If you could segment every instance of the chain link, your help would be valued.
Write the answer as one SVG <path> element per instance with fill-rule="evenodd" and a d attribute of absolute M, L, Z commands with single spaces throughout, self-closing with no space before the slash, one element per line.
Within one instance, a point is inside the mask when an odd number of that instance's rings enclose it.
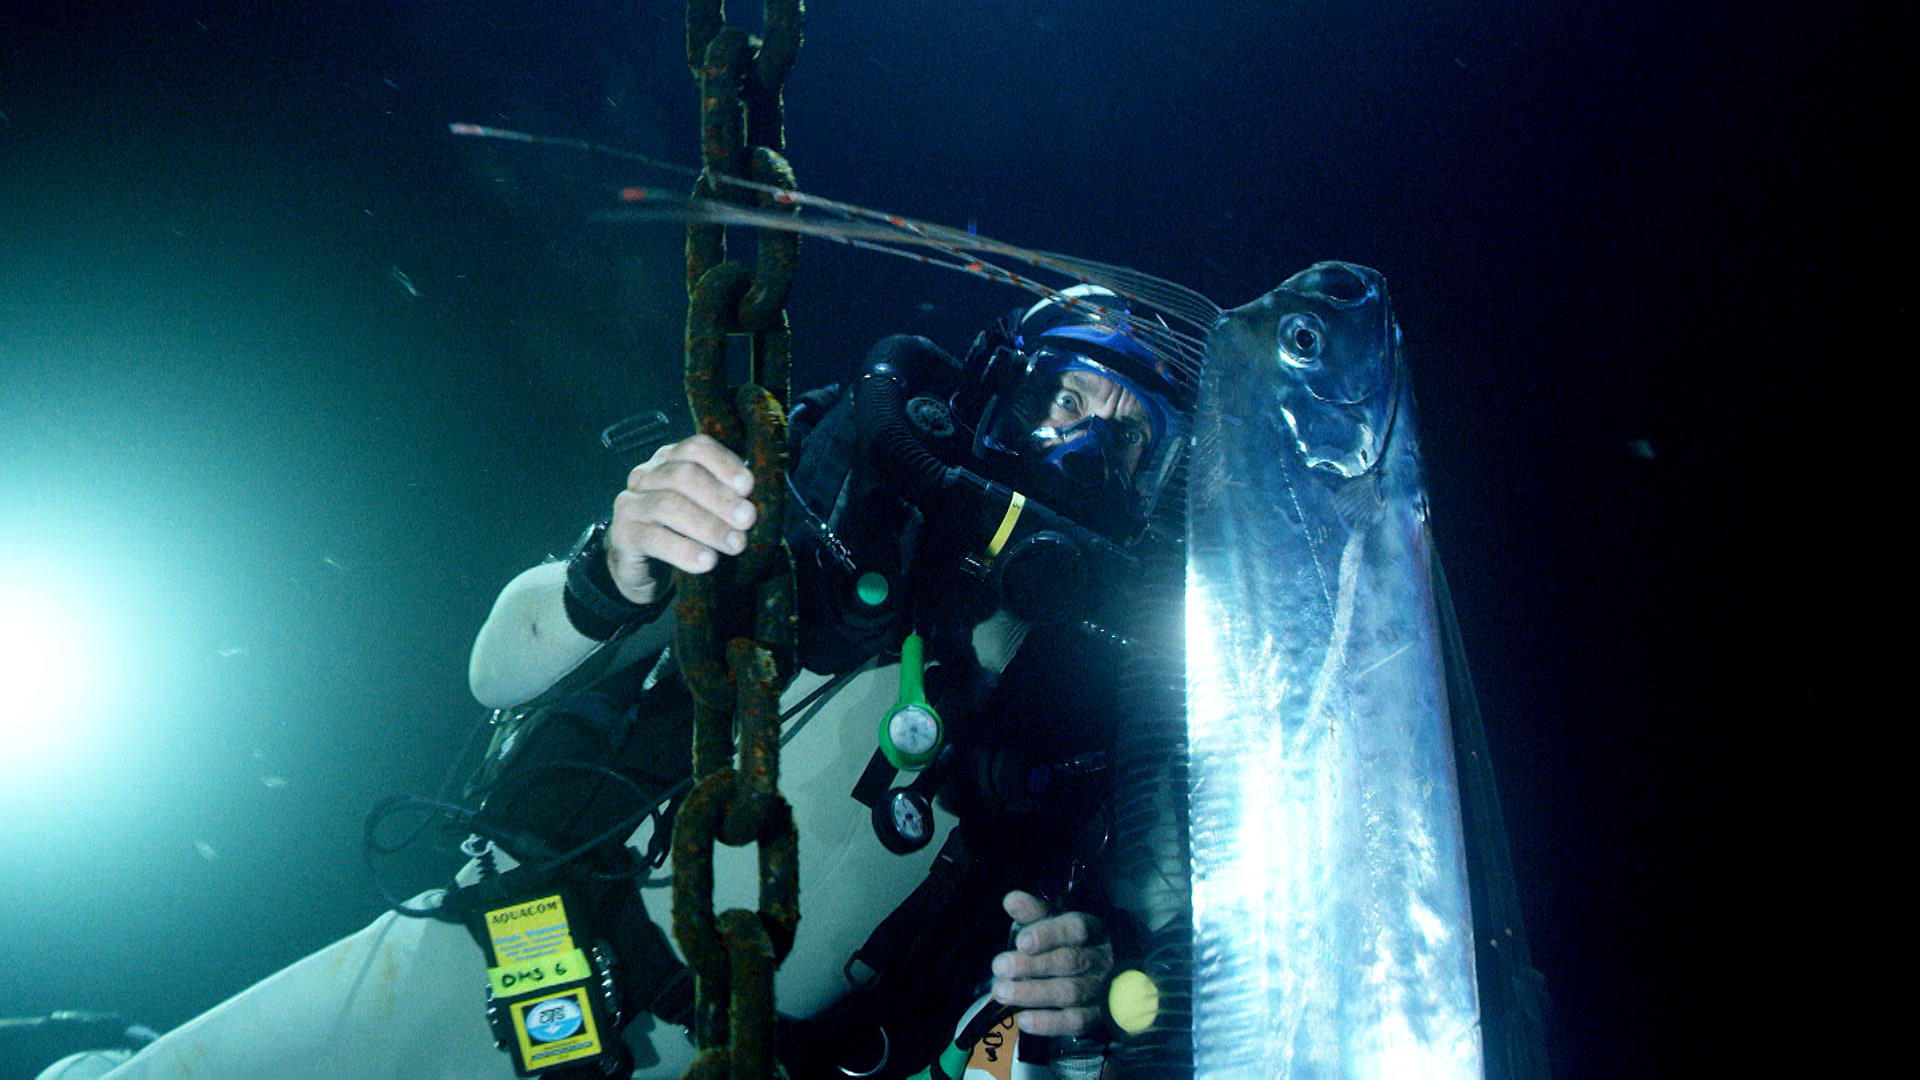
<path fill-rule="evenodd" d="M 791 949 L 799 916 L 797 839 L 790 808 L 780 793 L 778 697 L 794 672 L 795 588 L 791 557 L 782 539 L 787 463 L 786 409 L 790 396 L 791 339 L 785 307 L 797 259 L 798 235 L 761 230 L 755 267 L 728 259 L 723 226 L 689 223 L 685 248 L 689 303 L 685 337 L 685 387 L 697 429 L 742 454 L 754 474 L 757 519 L 742 555 L 707 575 L 679 574 L 674 650 L 697 703 L 692 753 L 695 786 L 676 815 L 673 840 L 673 934 L 695 977 L 697 1056 L 685 1080 L 761 1080 L 784 1075 L 775 1058 L 773 974 Z M 802 41 L 802 0 L 765 0 L 765 41 L 726 26 L 723 0 L 688 0 L 686 17 L 688 62 L 700 89 L 703 177 L 694 185 L 697 198 L 740 200 L 711 176 L 741 176 L 789 190 L 796 184 L 784 154 L 783 85 Z M 736 846 L 759 845 L 759 910 L 713 912 L 714 841 Z M 747 381 L 728 385 L 727 339 L 736 333 L 750 337 Z"/>

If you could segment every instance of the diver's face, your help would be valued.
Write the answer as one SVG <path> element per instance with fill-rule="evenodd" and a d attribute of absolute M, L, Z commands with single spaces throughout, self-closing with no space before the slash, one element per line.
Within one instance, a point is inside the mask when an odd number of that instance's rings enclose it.
<path fill-rule="evenodd" d="M 1098 418 L 1106 421 L 1112 431 L 1111 448 L 1120 455 L 1118 463 L 1129 476 L 1137 469 L 1150 443 L 1152 428 L 1147 409 L 1135 395 L 1110 379 L 1084 370 L 1069 370 L 1062 373 L 1059 387 L 1053 393 L 1043 427 L 1036 433 L 1049 448 L 1090 436 L 1089 419 Z"/>

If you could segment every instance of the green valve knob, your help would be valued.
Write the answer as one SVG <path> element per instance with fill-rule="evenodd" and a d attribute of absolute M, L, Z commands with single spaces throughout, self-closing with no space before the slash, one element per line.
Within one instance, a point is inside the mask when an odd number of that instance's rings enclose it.
<path fill-rule="evenodd" d="M 883 755 L 897 769 L 916 771 L 923 769 L 935 759 L 943 743 L 943 726 L 938 713 L 925 699 L 923 683 L 924 665 L 924 643 L 918 633 L 908 635 L 902 644 L 899 693 L 895 706 L 882 718 L 877 736 Z"/>

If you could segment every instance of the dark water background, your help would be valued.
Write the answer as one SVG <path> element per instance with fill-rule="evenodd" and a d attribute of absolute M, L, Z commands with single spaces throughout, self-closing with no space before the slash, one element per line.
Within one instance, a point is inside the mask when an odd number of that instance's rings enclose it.
<path fill-rule="evenodd" d="M 1374 4 L 1009 0 L 960 4 L 816 0 L 788 95 L 791 153 L 803 185 L 824 194 L 1162 274 L 1239 304 L 1316 259 L 1343 258 L 1383 269 L 1413 346 L 1437 522 L 1486 713 L 1535 952 L 1557 998 L 1556 1058 L 1565 1077 L 1671 1076 L 1740 1059 L 1779 1063 L 1802 1043 L 1809 994 L 1787 974 L 1808 918 L 1799 888 L 1827 863 L 1793 828 L 1813 800 L 1791 784 L 1840 752 L 1786 733 L 1820 728 L 1834 710 L 1819 595 L 1804 570 L 1824 538 L 1810 480 L 1842 471 L 1872 404 L 1830 395 L 1908 312 L 1905 290 L 1869 269 L 1905 241 L 1889 132 L 1911 132 L 1910 87 L 1891 64 L 1911 51 L 1909 6 Z M 84 5 L 0 18 L 0 557 L 59 560 L 101 598 L 115 635 L 85 679 L 120 688 L 86 743 L 9 773 L 0 802 L 0 1016 L 96 1007 L 171 1027 L 376 915 L 359 858 L 360 813 L 384 794 L 432 790 L 480 712 L 464 690 L 467 647 L 499 586 L 602 514 L 627 467 L 594 443 L 600 426 L 644 407 L 666 408 L 684 427 L 676 377 L 682 307 L 677 234 L 591 220 L 638 171 L 607 159 L 450 139 L 448 120 L 502 124 L 693 161 L 696 114 L 676 4 Z M 792 307 L 803 378 L 827 378 L 885 332 L 914 330 L 958 347 L 1012 295 L 810 242 Z M 400 864 L 394 888 L 429 885 L 429 866 Z"/>

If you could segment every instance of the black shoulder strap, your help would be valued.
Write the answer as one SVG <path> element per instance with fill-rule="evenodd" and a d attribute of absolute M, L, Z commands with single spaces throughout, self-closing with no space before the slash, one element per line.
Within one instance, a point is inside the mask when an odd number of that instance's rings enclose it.
<path fill-rule="evenodd" d="M 865 943 L 848 960 L 842 972 L 854 986 L 865 986 L 878 980 L 904 958 L 911 954 L 918 939 L 947 925 L 947 913 L 970 879 L 974 860 L 962 838 L 963 829 L 953 828 L 920 885 L 872 931 Z"/>
<path fill-rule="evenodd" d="M 790 477 L 794 492 L 812 513 L 829 520 L 854 461 L 858 434 L 850 396 L 837 383 L 801 395 L 788 423 L 791 457 Z"/>

